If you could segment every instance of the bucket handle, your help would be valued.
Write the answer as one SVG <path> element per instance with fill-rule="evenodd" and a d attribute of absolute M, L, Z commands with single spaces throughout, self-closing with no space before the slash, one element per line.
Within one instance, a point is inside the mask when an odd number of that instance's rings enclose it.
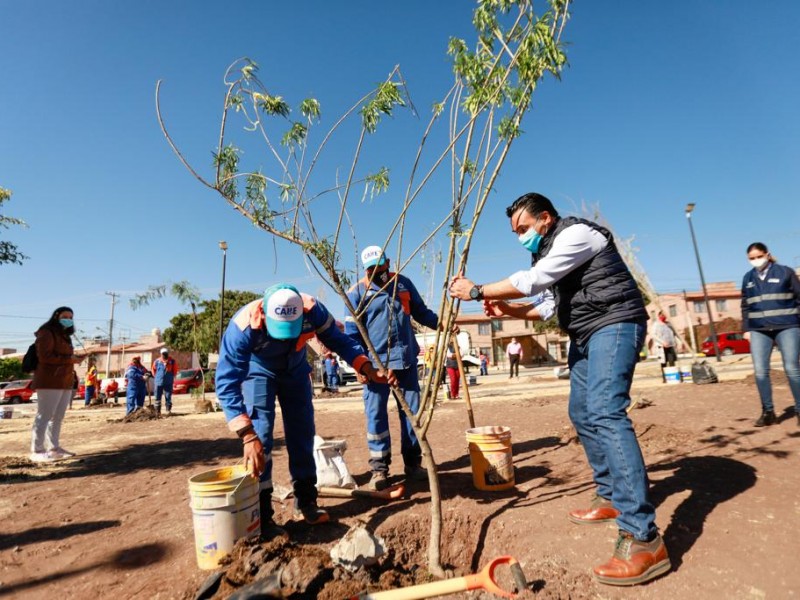
<path fill-rule="evenodd" d="M 237 492 L 239 488 L 251 475 L 248 471 L 240 480 L 232 491 L 226 494 L 226 499 L 230 502 L 232 498 Z M 243 463 L 244 458 L 237 463 L 237 466 Z"/>

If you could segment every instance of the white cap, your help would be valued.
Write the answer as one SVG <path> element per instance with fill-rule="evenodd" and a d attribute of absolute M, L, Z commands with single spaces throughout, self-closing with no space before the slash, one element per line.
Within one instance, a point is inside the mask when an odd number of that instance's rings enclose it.
<path fill-rule="evenodd" d="M 378 265 L 382 265 L 386 263 L 386 258 L 380 246 L 369 246 L 362 251 L 361 256 L 362 264 L 365 269 Z"/>
<path fill-rule="evenodd" d="M 169 350 L 165 347 L 160 350 L 161 355 L 162 354 L 168 354 Z"/>
<path fill-rule="evenodd" d="M 303 320 L 303 299 L 295 287 L 289 284 L 278 284 L 265 291 L 264 313 L 266 318 L 267 332 L 274 338 L 284 340 L 298 338 L 302 332 Z"/>

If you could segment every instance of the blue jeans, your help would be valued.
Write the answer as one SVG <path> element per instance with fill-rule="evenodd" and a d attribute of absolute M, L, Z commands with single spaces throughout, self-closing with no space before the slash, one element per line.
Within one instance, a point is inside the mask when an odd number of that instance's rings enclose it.
<path fill-rule="evenodd" d="M 332 390 L 338 390 L 339 378 L 338 374 L 328 374 L 327 379 L 328 377 L 328 388 Z"/>
<path fill-rule="evenodd" d="M 620 514 L 617 520 L 618 527 L 642 541 L 652 538 L 658 532 L 655 522 L 655 509 L 649 498 L 649 483 L 641 451 L 631 422 L 626 411 L 630 403 L 630 389 L 634 371 L 646 332 L 645 324 L 626 322 L 606 326 L 593 333 L 583 346 L 571 341 L 569 353 L 570 381 L 569 416 L 577 431 L 593 473 L 598 495 L 611 501 Z"/>
<path fill-rule="evenodd" d="M 776 345 L 781 353 L 784 368 L 794 400 L 797 414 L 800 415 L 800 327 L 775 331 L 750 331 L 751 356 L 754 367 L 756 384 L 764 412 L 774 410 L 770 377 L 770 361 L 773 345 Z"/>
<path fill-rule="evenodd" d="M 86 386 L 85 389 L 85 406 L 89 406 L 91 402 L 92 399 L 94 398 L 95 386 Z"/>

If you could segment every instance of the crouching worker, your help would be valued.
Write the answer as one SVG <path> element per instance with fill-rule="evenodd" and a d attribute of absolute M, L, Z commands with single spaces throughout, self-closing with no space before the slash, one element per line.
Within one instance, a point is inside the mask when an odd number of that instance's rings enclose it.
<path fill-rule="evenodd" d="M 294 518 L 313 525 L 329 521 L 329 514 L 317 505 L 316 470 L 313 449 L 315 430 L 311 382 L 309 376 L 311 369 L 306 357 L 306 343 L 316 335 L 325 346 L 334 350 L 359 372 L 372 381 L 385 383 L 386 379 L 375 370 L 358 343 L 338 329 L 332 316 L 322 304 L 289 284 L 278 284 L 266 290 L 264 298 L 251 302 L 238 311 L 229 324 L 222 340 L 216 375 L 216 393 L 229 427 L 243 440 L 245 465 L 260 481 L 260 501 L 262 536 L 278 534 L 271 501 L 273 432 L 276 412 L 275 402 L 276 398 L 280 404 L 295 500 Z"/>

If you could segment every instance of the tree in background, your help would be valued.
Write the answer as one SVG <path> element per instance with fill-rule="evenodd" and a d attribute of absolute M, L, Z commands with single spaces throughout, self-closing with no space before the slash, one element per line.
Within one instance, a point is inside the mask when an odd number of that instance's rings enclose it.
<path fill-rule="evenodd" d="M 28 378 L 28 376 L 23 372 L 21 359 L 16 358 L 0 358 L 0 382 L 4 382 L 9 381 Z"/>
<path fill-rule="evenodd" d="M 18 249 L 16 245 L 10 242 L 0 240 L 0 265 L 9 263 L 21 265 L 23 261 L 29 257 L 21 253 Z M 13 225 L 27 227 L 27 224 L 22 220 L 17 218 L 6 216 L 0 212 L 0 228 L 7 229 Z M 10 200 L 12 193 L 10 190 L 0 187 L 0 211 L 2 210 L 3 204 Z"/>
<path fill-rule="evenodd" d="M 186 160 L 168 132 L 160 108 L 160 80 L 156 87 L 156 111 L 163 133 L 179 160 L 199 182 L 216 193 L 254 226 L 301 249 L 308 264 L 341 298 L 373 356 L 378 355 L 361 319 L 371 301 L 367 297 L 361 306 L 352 306 L 345 291 L 359 274 L 357 235 L 348 211 L 354 204 L 359 212 L 370 210 L 371 201 L 390 187 L 390 167 L 380 166 L 370 143 L 384 118 L 408 107 L 417 114 L 400 68 L 396 65 L 382 83 L 362 96 L 324 132 L 314 138 L 321 123 L 321 103 L 313 97 L 299 101 L 295 118 L 287 101 L 258 78 L 258 65 L 247 57 L 234 62 L 224 74 L 225 93 L 221 121 L 216 136 L 213 170 L 206 178 Z M 514 140 L 522 134 L 521 122 L 530 108 L 533 92 L 547 73 L 558 78 L 567 60 L 560 39 L 568 17 L 569 0 L 541 0 L 542 12 L 535 13 L 532 0 L 481 0 L 473 14 L 475 40 L 451 38 L 447 48 L 453 64 L 454 81 L 433 108 L 413 157 L 386 156 L 408 169 L 404 190 L 396 204 L 375 201 L 372 210 L 397 214 L 382 246 L 385 250 L 391 242 L 394 272 L 401 273 L 418 253 L 440 233 L 448 236 L 442 277 L 447 281 L 454 273 L 465 273 L 472 237 Z M 442 518 L 440 489 L 433 452 L 427 438 L 444 365 L 444 351 L 436 352 L 431 372 L 423 384 L 419 412 L 413 413 L 398 390 L 393 390 L 419 440 L 431 490 L 431 532 L 428 550 L 428 570 L 437 577 L 445 577 L 440 558 Z M 437 223 L 413 251 L 404 250 L 407 219 L 414 209 Z M 436 348 L 445 349 L 459 305 L 442 290 Z M 232 139 L 237 135 L 256 135 L 266 150 L 249 169 L 242 164 L 243 150 Z M 352 133 L 352 154 L 343 159 L 341 150 L 325 152 L 333 135 L 345 136 Z M 426 192 L 433 180 L 449 183 L 450 197 Z M 231 127 L 234 118 L 242 119 L 245 133 Z M 376 242 L 373 223 L 368 232 L 371 245 Z M 331 152 L 337 156 L 331 167 Z M 329 176 L 316 172 L 325 169 Z"/>

